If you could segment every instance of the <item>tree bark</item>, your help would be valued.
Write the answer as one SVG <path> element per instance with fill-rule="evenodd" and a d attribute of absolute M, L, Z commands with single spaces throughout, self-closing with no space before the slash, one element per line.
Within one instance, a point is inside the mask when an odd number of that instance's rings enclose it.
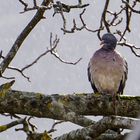
<path fill-rule="evenodd" d="M 40 93 L 29 92 L 10 90 L 7 93 L 0 97 L 0 113 L 20 114 L 25 115 L 29 115 L 39 117 L 43 117 L 61 120 L 69 120 L 72 116 L 79 115 L 104 115 L 102 116 L 114 115 L 132 117 L 136 118 L 139 114 L 140 108 L 140 97 L 136 96 L 120 96 L 118 101 L 117 99 L 116 104 L 116 106 L 117 114 L 114 113 L 114 109 L 113 105 L 112 98 L 111 96 L 103 96 L 99 94 L 85 94 L 87 93 L 77 94 L 60 95 L 58 94 L 48 95 L 44 95 Z"/>

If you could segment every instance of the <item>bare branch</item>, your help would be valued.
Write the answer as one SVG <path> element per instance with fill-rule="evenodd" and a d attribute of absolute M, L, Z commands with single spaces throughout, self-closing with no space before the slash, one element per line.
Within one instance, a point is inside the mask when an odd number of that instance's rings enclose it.
<path fill-rule="evenodd" d="M 108 7 L 110 0 L 106 0 L 104 8 L 101 16 L 99 29 L 104 29 L 104 27 L 105 25 L 105 27 L 107 31 L 107 32 L 111 32 L 110 31 L 109 25 L 106 19 L 106 14 L 108 10 Z M 99 39 L 100 41 L 101 39 L 101 34 L 100 36 L 101 30 L 98 30 L 97 35 Z M 103 24 L 104 24 L 104 25 L 103 25 Z"/>
<path fill-rule="evenodd" d="M 78 1 L 80 2 L 76 5 L 68 5 L 59 1 L 56 1 L 56 4 L 53 4 L 54 9 L 54 13 L 53 16 L 57 13 L 66 12 L 70 12 L 71 9 L 78 8 L 84 8 L 90 5 L 88 4 L 82 4 L 82 1 Z"/>
<path fill-rule="evenodd" d="M 19 0 L 19 1 L 24 7 L 24 11 L 19 13 L 23 13 L 28 11 L 35 10 L 39 9 L 39 8 L 36 3 L 36 0 L 33 0 L 33 2 L 34 6 L 30 8 L 29 9 L 27 2 L 26 4 L 23 0 Z"/>
<path fill-rule="evenodd" d="M 125 35 L 127 31 L 130 32 L 131 32 L 130 26 L 132 13 L 133 11 L 130 9 L 132 8 L 133 9 L 136 5 L 137 1 L 134 1 L 132 7 L 130 8 L 129 1 L 129 0 L 124 1 L 125 0 L 122 0 L 122 3 L 126 4 L 125 5 L 125 11 L 126 19 L 126 23 L 124 24 L 126 24 L 124 29 L 122 33 L 121 31 L 121 36 L 119 40 L 119 41 L 123 41 L 122 40 Z"/>
<path fill-rule="evenodd" d="M 63 11 L 61 11 L 60 14 L 62 18 L 63 22 L 63 28 L 66 29 L 66 21 Z"/>
<path fill-rule="evenodd" d="M 69 30 L 62 28 L 60 29 L 64 31 L 64 33 L 74 33 L 76 31 L 80 31 L 84 29 L 85 29 L 90 32 L 94 32 L 92 33 L 97 32 L 100 30 L 103 30 L 103 28 L 94 30 L 92 30 L 87 27 L 85 22 L 84 21 L 83 17 L 82 17 L 86 10 L 87 9 L 83 9 L 83 10 L 79 15 L 82 25 L 81 27 L 77 27 L 75 19 L 73 19 L 73 28 L 72 26 L 71 30 Z"/>
<path fill-rule="evenodd" d="M 29 5 L 22 0 L 19 0 L 19 2 L 24 6 L 24 10 L 25 12 L 28 6 Z"/>
<path fill-rule="evenodd" d="M 50 53 L 56 57 L 59 61 L 66 64 L 70 64 L 75 65 L 80 62 L 82 58 L 79 59 L 75 62 L 70 62 L 66 61 L 61 58 L 60 57 L 56 50 L 57 44 L 58 46 L 59 40 L 57 39 L 57 35 L 54 41 L 53 42 L 52 44 L 52 36 L 51 34 L 50 41 Z M 55 47 L 52 47 L 53 46 Z"/>
<path fill-rule="evenodd" d="M 64 122 L 66 122 L 62 120 L 60 121 L 55 121 L 51 128 L 48 132 L 49 133 L 51 133 L 57 130 L 55 128 L 56 126 L 56 125 L 60 124 Z"/>
<path fill-rule="evenodd" d="M 75 65 L 79 62 L 80 62 L 82 58 L 79 59 L 75 62 L 70 62 L 66 61 L 61 58 L 60 57 L 57 52 L 56 49 L 56 48 L 58 44 L 60 39 L 56 36 L 58 35 L 56 35 L 54 40 L 52 40 L 52 32 L 50 35 L 50 47 L 48 48 L 47 49 L 45 52 L 40 55 L 31 63 L 27 65 L 21 69 L 9 66 L 9 67 L 6 68 L 17 71 L 25 78 L 30 82 L 31 82 L 29 77 L 24 74 L 23 71 L 32 66 L 40 60 L 41 58 L 49 53 L 50 53 L 54 56 L 61 62 L 67 64 Z M 7 79 L 15 79 L 15 77 L 4 77 L 3 75 L 0 77 Z M 2 56 L 2 50 L 0 56 L 2 59 L 6 59 L 4 58 L 6 57 Z"/>
<path fill-rule="evenodd" d="M 18 51 L 22 44 L 25 39 L 37 24 L 43 17 L 43 15 L 45 11 L 45 9 L 39 8 L 37 12 L 33 18 L 25 28 L 22 32 L 17 38 L 15 42 L 7 55 L 3 61 L 1 62 L 0 67 L 0 75 L 2 75 L 5 70 L 9 65 L 10 63 L 13 59 Z M 40 5 L 44 6 L 48 6 L 50 4 L 51 0 L 45 1 L 47 0 L 43 0 L 42 4 Z"/>
<path fill-rule="evenodd" d="M 108 23 L 109 24 L 109 26 L 116 26 L 119 25 L 123 21 L 123 18 L 122 17 L 121 18 L 119 17 L 125 9 L 125 7 L 121 7 L 120 11 L 117 12 L 112 12 L 108 10 L 107 13 L 109 13 L 111 16 L 113 16 L 113 19 L 111 21 L 109 21 L 110 23 Z M 117 20 L 117 21 L 116 20 Z M 115 23 L 116 22 L 116 23 Z"/>
<path fill-rule="evenodd" d="M 75 65 L 81 61 L 82 59 L 83 58 L 79 58 L 76 62 L 70 62 L 66 61 L 61 58 L 60 57 L 56 52 L 51 52 L 51 54 L 55 56 L 60 62 L 67 64 Z"/>
<path fill-rule="evenodd" d="M 21 117 L 15 114 L 2 113 L 1 115 L 8 117 L 10 116 L 11 119 L 13 119 L 13 117 L 17 119 L 21 119 Z"/>
<path fill-rule="evenodd" d="M 140 11 L 139 10 L 135 10 L 133 7 L 132 5 L 132 7 L 130 6 L 128 1 L 122 0 L 122 3 L 124 3 L 128 6 L 126 7 L 129 7 L 130 10 L 135 13 L 140 14 Z M 134 4 L 135 6 L 135 3 Z"/>
<path fill-rule="evenodd" d="M 81 12 L 79 16 L 80 16 L 81 23 L 82 21 L 83 26 L 86 30 L 94 33 L 95 32 L 100 31 L 98 30 L 103 30 L 103 28 L 101 28 L 94 30 L 89 29 L 86 25 L 84 21 L 83 17 L 82 17 L 86 10 L 85 8 L 82 12 L 82 14 Z"/>
<path fill-rule="evenodd" d="M 2 75 L 1 74 L 1 78 L 9 80 L 15 79 L 15 77 L 9 77 Z"/>
<path fill-rule="evenodd" d="M 28 125 L 31 127 L 31 131 L 34 132 L 35 132 L 36 129 L 37 131 L 37 127 L 29 121 L 34 117 L 29 117 L 27 120 Z"/>
<path fill-rule="evenodd" d="M 107 21 L 106 20 L 106 15 L 109 4 L 110 0 L 106 0 L 104 8 L 102 15 L 102 21 L 104 24 L 106 28 L 107 32 L 110 32 L 109 25 Z"/>
<path fill-rule="evenodd" d="M 38 6 L 36 0 L 33 0 L 33 6 L 31 7 L 29 7 L 27 3 L 26 4 L 23 0 L 19 0 L 19 1 L 24 7 L 24 11 L 23 11 L 19 13 L 24 13 L 28 11 L 42 9 L 47 10 L 52 8 L 52 6 L 48 7 L 50 6 L 46 6 L 44 5 Z"/>
<path fill-rule="evenodd" d="M 138 50 L 140 51 L 140 48 L 136 47 L 135 45 L 124 42 L 120 43 L 122 42 L 118 43 L 118 45 L 125 46 L 131 49 L 132 52 L 135 56 L 140 57 L 140 54 L 139 54 L 135 51 Z"/>
<path fill-rule="evenodd" d="M 25 78 L 29 81 L 27 82 L 32 82 L 30 81 L 30 77 L 26 76 L 23 72 L 23 71 L 17 68 L 9 66 L 9 67 L 6 68 L 17 71 Z"/>
<path fill-rule="evenodd" d="M 70 12 L 71 9 L 76 8 L 84 8 L 88 6 L 90 5 L 88 4 L 86 4 L 82 5 L 80 0 L 78 4 L 79 5 L 67 5 L 63 3 L 59 2 L 61 1 L 56 1 L 56 4 L 53 5 L 54 9 L 54 13 L 53 16 L 57 13 L 59 13 L 61 15 L 63 22 L 63 26 L 62 31 L 63 29 L 65 35 L 66 32 L 71 33 L 73 32 L 71 31 L 71 32 L 66 30 L 66 19 L 64 15 L 64 12 Z M 70 30 L 75 30 L 76 29 L 72 29 Z M 81 30 L 80 28 L 79 30 Z M 74 20 L 73 21 L 74 23 Z M 77 29 L 78 31 L 78 28 Z"/>
<path fill-rule="evenodd" d="M 14 67 L 8 66 L 7 69 L 9 69 L 17 71 L 25 78 L 30 82 L 31 82 L 29 77 L 24 74 L 22 70 L 19 69 Z M 15 79 L 15 77 L 6 77 L 2 75 L 1 77 L 5 79 Z M 5 59 L 5 58 L 2 54 L 2 50 L 0 53 L 0 57 L 3 59 Z"/>
<path fill-rule="evenodd" d="M 50 40 L 50 49 L 48 49 L 43 53 L 37 57 L 34 61 L 21 69 L 22 72 L 26 69 L 32 66 L 36 63 L 44 56 L 49 53 L 53 53 L 51 52 L 54 51 L 54 48 L 55 50 L 58 44 L 60 39 L 58 37 L 57 39 L 57 35 L 54 41 L 53 42 L 52 44 L 52 34 L 51 32 L 50 38 L 51 42 Z"/>
<path fill-rule="evenodd" d="M 33 0 L 34 7 L 38 6 L 37 5 L 37 4 L 36 0 Z"/>
<path fill-rule="evenodd" d="M 75 65 L 79 62 L 80 62 L 82 58 L 79 59 L 75 62 L 70 62 L 66 61 L 61 58 L 60 57 L 57 52 L 56 49 L 56 48 L 58 44 L 60 39 L 58 37 L 57 39 L 57 35 L 53 41 L 52 40 L 52 32 L 50 35 L 50 48 L 48 49 L 47 47 L 47 50 L 36 58 L 33 62 L 22 68 L 21 71 L 22 72 L 26 69 L 32 66 L 36 63 L 44 56 L 49 53 L 50 53 L 54 56 L 61 62 L 66 64 L 70 64 Z"/>
<path fill-rule="evenodd" d="M 38 59 L 40 59 L 48 53 L 51 51 L 49 50 L 46 51 L 40 55 L 31 63 L 21 69 L 21 71 L 23 71 L 28 68 L 32 66 L 40 60 Z"/>

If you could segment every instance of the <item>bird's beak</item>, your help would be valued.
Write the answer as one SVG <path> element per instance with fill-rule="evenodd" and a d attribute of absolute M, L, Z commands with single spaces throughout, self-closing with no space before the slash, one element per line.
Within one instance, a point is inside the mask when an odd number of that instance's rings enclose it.
<path fill-rule="evenodd" d="M 104 40 L 102 40 L 100 44 L 101 45 L 105 44 L 104 43 Z"/>

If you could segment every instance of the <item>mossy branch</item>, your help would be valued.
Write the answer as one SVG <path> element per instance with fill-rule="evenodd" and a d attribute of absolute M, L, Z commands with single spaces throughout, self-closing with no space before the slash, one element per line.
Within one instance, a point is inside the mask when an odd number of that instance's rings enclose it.
<path fill-rule="evenodd" d="M 0 132 L 6 131 L 6 130 L 19 124 L 24 124 L 22 123 L 26 120 L 24 119 L 20 119 L 15 121 L 14 121 L 10 123 L 3 125 L 0 126 Z"/>
<path fill-rule="evenodd" d="M 87 136 L 98 139 L 98 137 L 111 137 L 104 132 L 109 129 L 116 128 L 120 128 L 129 129 L 140 120 L 134 119 L 139 115 L 140 101 L 140 96 L 120 96 L 116 103 L 117 115 L 121 117 L 112 116 L 108 117 L 110 115 L 114 115 L 114 109 L 112 100 L 112 96 L 105 96 L 98 94 L 88 93 L 61 95 L 60 94 L 46 95 L 39 93 L 21 91 L 11 90 L 10 89 L 3 94 L 1 89 L 0 98 L 0 113 L 20 114 L 33 116 L 41 118 L 50 118 L 60 120 L 69 121 L 79 125 L 84 126 L 84 128 L 73 131 L 69 133 L 56 138 L 54 140 L 73 140 L 72 138 L 79 140 L 79 137 L 84 138 Z M 85 115 L 98 115 L 107 116 L 97 122 L 95 122 L 85 117 Z M 124 118 L 120 116 L 134 117 L 132 118 Z M 119 137 L 124 137 L 124 135 L 116 135 Z M 38 133 L 33 135 L 38 137 Z M 39 135 L 40 137 L 45 136 L 43 135 Z M 100 132 L 98 129 L 100 125 Z M 112 137 L 116 136 L 114 133 Z M 27 137 L 30 138 L 30 136 Z"/>
<path fill-rule="evenodd" d="M 112 97 L 110 96 L 103 96 L 99 94 L 85 94 L 87 93 L 77 94 L 60 95 L 58 94 L 48 95 L 44 95 L 40 93 L 29 92 L 21 91 L 9 90 L 5 95 L 0 97 L 0 113 L 21 114 L 25 115 L 29 115 L 39 117 L 43 117 L 61 120 L 68 120 L 73 116 L 77 114 L 80 115 L 104 115 L 102 116 L 114 115 L 114 110 L 113 106 Z M 117 115 L 122 116 L 132 117 L 136 118 L 139 114 L 140 108 L 140 97 L 138 96 L 120 96 L 118 101 L 116 103 Z"/>
<path fill-rule="evenodd" d="M 129 118 L 129 119 L 124 118 L 115 116 L 111 116 L 109 117 L 105 117 L 96 123 L 96 124 L 88 126 L 89 127 L 85 127 L 81 129 L 74 130 L 69 133 L 63 135 L 59 137 L 54 138 L 54 140 L 88 140 L 86 139 L 92 140 L 94 139 L 99 140 L 104 136 L 100 134 L 102 134 L 103 133 L 109 129 L 116 128 L 128 128 L 132 127 L 132 124 L 135 125 L 140 121 L 138 120 L 134 120 Z M 124 135 L 121 135 L 121 138 L 124 138 Z M 116 135 L 119 136 L 120 138 L 120 135 Z M 100 139 L 99 137 L 100 136 Z"/>

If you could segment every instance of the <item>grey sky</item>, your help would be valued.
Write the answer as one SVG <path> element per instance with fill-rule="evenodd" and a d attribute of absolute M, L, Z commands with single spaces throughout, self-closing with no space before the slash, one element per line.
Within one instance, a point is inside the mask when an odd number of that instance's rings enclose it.
<path fill-rule="evenodd" d="M 29 91 L 41 92 L 45 94 L 55 94 L 59 93 L 64 94 L 78 92 L 92 92 L 92 89 L 88 81 L 87 74 L 87 66 L 90 58 L 96 49 L 97 50 L 99 47 L 99 41 L 96 34 L 91 33 L 86 31 L 78 32 L 74 34 L 69 34 L 63 35 L 63 33 L 60 29 L 62 26 L 62 21 L 61 16 L 57 15 L 53 18 L 52 16 L 53 10 L 46 12 L 46 19 L 43 19 L 38 25 L 31 33 L 23 44 L 11 65 L 17 67 L 21 68 L 30 63 L 40 54 L 44 52 L 49 45 L 49 36 L 52 31 L 54 35 L 57 34 L 60 38 L 60 42 L 58 45 L 58 52 L 61 57 L 66 60 L 74 62 L 81 57 L 84 59 L 75 66 L 63 64 L 56 59 L 52 56 L 48 55 L 44 57 L 36 64 L 24 72 L 30 77 L 31 83 L 30 83 L 17 72 L 10 71 L 6 71 L 4 75 L 11 76 L 16 76 L 16 81 L 13 87 L 15 89 Z M 6 55 L 11 47 L 16 38 L 23 29 L 34 15 L 35 11 L 29 12 L 23 14 L 19 14 L 23 9 L 18 0 L 7 0 L 1 1 L 0 10 L 0 19 L 1 17 L 0 26 L 0 50 L 3 50 L 3 54 Z M 126 84 L 125 94 L 132 95 L 139 95 L 140 87 L 139 85 L 140 81 L 140 77 L 139 73 L 140 67 L 140 58 L 136 58 L 129 49 L 118 46 L 117 50 L 127 59 L 129 70 L 128 80 Z M 103 5 L 102 1 L 94 1 L 91 5 L 87 10 L 85 14 L 84 18 L 87 24 L 91 29 L 95 29 L 99 27 L 98 23 Z M 140 44 L 140 32 L 138 27 L 140 22 L 140 17 L 133 17 L 137 20 L 131 25 L 134 30 L 131 35 L 127 36 L 129 40 L 138 45 Z M 1 133 L 2 140 L 16 139 L 20 136 L 24 136 L 22 132 L 14 133 L 14 129 L 11 129 L 6 132 Z M 48 129 L 53 121 L 45 119 L 41 120 L 40 119 L 35 122 L 38 124 L 42 124 L 41 128 L 45 129 L 47 127 Z M 78 19 L 78 15 L 81 10 L 80 10 L 75 14 L 76 10 L 73 10 L 70 16 L 68 24 L 69 29 L 72 25 L 72 21 L 73 17 Z M 65 126 L 57 131 L 56 134 L 60 134 L 62 132 L 77 128 L 74 124 L 67 129 L 67 125 L 63 125 Z M 7 123 L 7 119 L 1 119 L 0 125 Z M 116 8 L 118 4 L 118 1 L 113 2 L 113 6 Z M 2 83 L 6 80 L 0 79 L 0 83 Z M 20 140 L 24 140 L 25 138 L 20 137 Z M 87 1 L 84 3 L 92 2 L 91 0 Z M 76 0 L 72 1 L 76 3 Z M 65 15 L 68 17 L 68 14 Z"/>

